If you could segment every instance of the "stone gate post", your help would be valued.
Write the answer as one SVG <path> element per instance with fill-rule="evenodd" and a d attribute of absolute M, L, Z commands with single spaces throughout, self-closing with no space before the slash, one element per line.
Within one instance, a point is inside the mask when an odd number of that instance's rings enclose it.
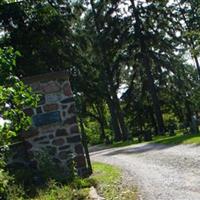
<path fill-rule="evenodd" d="M 42 150 L 45 148 L 50 149 L 52 160 L 60 165 L 68 171 L 68 163 L 72 156 L 79 175 L 83 176 L 87 173 L 87 169 L 85 157 L 83 147 L 81 141 L 81 134 L 80 134 L 77 122 L 75 108 L 75 104 L 68 77 L 66 72 L 54 72 L 35 76 L 26 78 L 24 80 L 25 83 L 32 87 L 35 92 L 41 95 L 41 98 L 37 108 L 35 109 L 29 108 L 25 109 L 26 114 L 32 117 L 32 121 L 33 125 L 29 131 L 21 133 L 23 138 L 24 138 L 28 154 L 31 160 L 34 162 L 34 153 Z"/>

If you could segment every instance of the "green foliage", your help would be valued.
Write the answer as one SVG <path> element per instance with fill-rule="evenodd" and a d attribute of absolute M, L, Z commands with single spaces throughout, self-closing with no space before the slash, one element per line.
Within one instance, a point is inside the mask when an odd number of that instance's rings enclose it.
<path fill-rule="evenodd" d="M 4 170 L 5 166 L 5 163 L 3 158 L 2 157 L 1 155 L 0 162 L 0 194 L 6 193 L 5 192 L 7 189 L 11 181 L 13 181 L 13 178 Z"/>
<path fill-rule="evenodd" d="M 190 124 L 191 117 L 194 113 L 198 114 L 200 109 L 200 98 L 199 77 L 196 69 L 187 63 L 188 50 L 195 60 L 195 64 L 198 69 L 199 45 L 199 1 L 178 0 L 173 2 L 163 1 L 154 1 L 135 3 L 138 1 L 130 1 L 128 5 L 123 1 L 67 1 L 63 0 L 57 1 L 34 1 L 29 0 L 20 2 L 12 1 L 3 1 L 0 5 L 0 30 L 6 30 L 0 40 L 0 46 L 11 45 L 21 52 L 22 56 L 17 58 L 15 69 L 15 55 L 7 52 L 1 62 L 10 69 L 14 69 L 17 74 L 23 76 L 58 70 L 68 69 L 73 88 L 77 101 L 78 111 L 88 135 L 88 139 L 91 144 L 97 144 L 106 140 L 124 140 L 137 136 L 139 132 L 143 132 L 148 129 L 154 130 L 155 134 L 160 134 L 164 128 L 168 129 L 175 122 L 176 127 L 180 123 Z M 4 127 L 6 135 L 4 141 L 10 138 L 23 127 L 17 122 L 13 126 L 18 130 L 11 130 L 9 124 Z M 18 110 L 13 110 L 23 121 L 25 127 L 31 122 Z M 9 114 L 5 113 L 5 117 L 17 121 L 13 113 L 9 112 Z M 2 74 L 8 74 L 10 70 L 5 70 Z M 125 88 L 121 92 L 119 88 Z M 117 97 L 120 92 L 121 98 Z"/>
<path fill-rule="evenodd" d="M 18 196 L 23 196 L 23 191 L 20 186 L 15 185 L 14 179 L 6 170 L 6 164 L 4 160 L 4 153 L 5 153 L 4 149 L 6 150 L 5 146 L 11 143 L 12 139 L 17 136 L 20 131 L 25 130 L 31 125 L 31 121 L 29 117 L 27 117 L 23 111 L 24 108 L 29 106 L 30 107 L 36 106 L 38 100 L 38 96 L 33 94 L 32 90 L 21 82 L 18 77 L 14 76 L 13 72 L 16 65 L 16 56 L 20 54 L 11 48 L 0 48 L 0 75 L 1 73 L 0 80 L 0 111 L 1 117 L 5 120 L 3 125 L 0 128 L 0 145 L 1 149 L 0 166 L 0 195 L 4 196 L 5 198 L 10 199 L 14 196 L 19 199 Z"/>
<path fill-rule="evenodd" d="M 174 129 L 179 127 L 179 123 L 178 118 L 173 114 L 175 113 L 165 113 L 164 112 L 163 117 L 165 124 L 166 128 L 171 129 L 169 128 L 173 128 Z"/>
<path fill-rule="evenodd" d="M 82 179 L 78 178 L 77 177 L 76 182 L 73 182 L 69 185 L 62 185 L 53 180 L 50 180 L 47 185 L 46 189 L 42 189 L 38 191 L 38 193 L 37 197 L 33 198 L 35 200 L 61 200 L 65 199 L 68 200 L 72 200 L 76 199 L 79 200 L 83 200 L 88 198 L 90 184 L 87 184 L 87 179 L 83 181 Z M 78 184 L 78 185 L 75 184 L 79 183 Z"/>
<path fill-rule="evenodd" d="M 42 73 L 51 70 L 58 70 L 70 64 L 68 61 L 74 56 L 73 53 L 72 43 L 73 39 L 71 35 L 71 24 L 74 19 L 70 3 L 64 0 L 56 1 L 49 1 L 43 0 L 37 1 L 28 0 L 24 1 L 18 1 L 8 2 L 4 1 L 0 7 L 0 28 L 2 31 L 3 25 L 8 30 L 2 40 L 4 46 L 10 45 L 19 50 L 22 55 L 23 56 L 17 59 L 17 69 L 15 69 L 18 75 L 30 75 Z"/>
<path fill-rule="evenodd" d="M 53 179 L 59 182 L 61 182 L 66 183 L 71 181 L 74 179 L 75 173 L 74 165 L 73 164 L 70 160 L 68 166 L 63 166 L 63 168 L 57 163 L 53 161 L 52 157 L 49 152 L 49 149 L 44 149 L 44 150 L 39 152 L 35 152 L 34 156 L 37 162 L 38 166 L 38 168 L 41 174 L 45 181 L 48 181 L 49 179 Z M 66 167 L 68 167 L 68 175 L 66 172 Z"/>
<path fill-rule="evenodd" d="M 126 186 L 122 186 L 121 181 L 121 172 L 119 168 L 106 164 L 96 162 L 94 163 L 93 164 L 93 168 L 94 172 L 93 179 L 97 181 L 98 186 L 97 187 L 99 191 L 103 196 L 106 199 L 110 200 L 114 199 L 127 200 L 132 199 L 130 200 L 135 200 L 137 199 L 137 195 L 136 188 L 130 188 Z"/>
<path fill-rule="evenodd" d="M 88 121 L 86 126 L 85 129 L 85 130 L 87 134 L 89 144 L 93 145 L 98 144 L 101 142 L 100 139 L 99 134 L 100 136 L 99 131 L 99 126 L 95 121 L 91 122 L 93 121 Z"/>
<path fill-rule="evenodd" d="M 47 189 L 43 190 L 42 189 L 38 191 L 38 196 L 35 198 L 32 199 L 37 200 L 60 200 L 64 199 L 68 200 L 72 200 L 74 195 L 74 191 L 68 186 L 62 186 L 55 181 L 54 180 L 50 180 L 47 185 Z"/>
<path fill-rule="evenodd" d="M 183 135 L 182 131 L 181 133 L 180 133 L 175 136 L 157 136 L 154 138 L 154 142 L 157 143 L 168 145 L 172 145 L 185 144 L 194 144 L 199 145 L 200 143 L 200 135 L 198 134 L 193 134 L 193 135 L 191 134 Z"/>
<path fill-rule="evenodd" d="M 22 81 L 20 81 L 18 77 L 14 76 L 13 71 L 16 65 L 16 56 L 20 54 L 11 48 L 0 49 L 0 70 L 1 74 L 0 81 L 0 112 L 3 119 L 5 120 L 5 124 L 0 128 L 0 146 L 10 143 L 11 138 L 17 135 L 21 130 L 26 129 L 30 126 L 31 122 L 30 118 L 26 116 L 23 110 L 26 107 L 35 107 L 38 100 L 38 96 L 33 93 L 30 87 L 24 85 Z"/>
<path fill-rule="evenodd" d="M 5 170 L 6 166 L 6 162 L 4 160 L 3 155 L 1 155 L 0 160 L 0 196 L 5 199 L 8 200 L 14 199 L 19 200 L 23 200 L 25 196 L 24 188 L 19 184 L 16 184 L 15 179 L 15 177 L 11 175 L 8 171 Z"/>
<path fill-rule="evenodd" d="M 92 186 L 96 187 L 97 185 L 97 183 L 95 179 L 91 178 L 84 178 L 84 179 L 77 177 L 74 178 L 76 179 L 72 180 L 74 181 L 70 183 L 70 187 L 71 186 L 74 188 L 79 189 L 84 188 L 88 188 Z"/>

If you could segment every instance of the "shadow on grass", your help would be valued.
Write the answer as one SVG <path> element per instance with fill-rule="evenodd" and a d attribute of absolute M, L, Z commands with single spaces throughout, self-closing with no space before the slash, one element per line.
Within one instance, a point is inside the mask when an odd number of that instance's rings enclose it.
<path fill-rule="evenodd" d="M 126 141 L 115 142 L 112 144 L 107 145 L 105 144 L 100 144 L 92 146 L 89 147 L 89 152 L 92 153 L 102 152 L 102 151 L 114 148 L 120 147 L 124 147 L 135 144 L 137 144 L 139 143 L 135 140 L 130 140 Z"/>
<path fill-rule="evenodd" d="M 172 145 L 155 144 L 153 143 L 145 143 L 141 146 L 133 146 L 117 150 L 111 151 L 105 154 L 106 156 L 110 156 L 120 154 L 137 154 L 144 153 L 150 151 L 156 151 L 172 147 Z"/>
<path fill-rule="evenodd" d="M 124 148 L 118 150 L 114 150 L 106 153 L 105 155 L 110 156 L 120 154 L 137 154 L 144 153 L 150 151 L 158 151 L 173 147 L 179 144 L 196 144 L 192 146 L 194 147 L 200 145 L 200 134 L 196 134 L 192 135 L 179 135 L 168 137 L 170 136 L 164 136 L 155 138 L 155 140 L 151 142 L 142 144 L 139 146 L 137 145 Z"/>
<path fill-rule="evenodd" d="M 193 144 L 200 145 L 200 134 L 192 134 L 188 135 L 179 135 L 168 137 L 158 138 L 154 138 L 156 139 L 152 142 L 156 143 L 168 145 L 172 145 L 185 144 Z"/>

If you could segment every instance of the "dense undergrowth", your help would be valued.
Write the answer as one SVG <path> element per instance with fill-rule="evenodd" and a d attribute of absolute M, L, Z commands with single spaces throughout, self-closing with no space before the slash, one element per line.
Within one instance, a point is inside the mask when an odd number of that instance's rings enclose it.
<path fill-rule="evenodd" d="M 47 180 L 45 183 L 39 185 L 29 182 L 29 185 L 25 185 L 25 179 L 34 180 L 34 177 L 31 177 L 30 171 L 22 172 L 18 172 L 18 177 L 10 176 L 9 187 L 5 188 L 4 195 L 0 199 L 7 200 L 69 200 L 83 200 L 90 199 L 89 196 L 90 186 L 96 187 L 99 194 L 107 200 L 117 199 L 124 200 L 133 200 L 137 199 L 137 194 L 136 189 L 132 187 L 122 186 L 121 181 L 122 175 L 120 169 L 116 167 L 107 164 L 99 163 L 93 163 L 93 169 L 94 173 L 91 177 L 83 179 L 77 176 L 73 178 L 73 180 L 64 182 L 60 182 L 52 178 Z M 59 174 L 59 170 L 55 172 Z M 17 180 L 19 178 L 22 180 Z M 21 176 L 20 178 L 19 173 Z M 24 176 L 24 178 L 21 177 Z"/>

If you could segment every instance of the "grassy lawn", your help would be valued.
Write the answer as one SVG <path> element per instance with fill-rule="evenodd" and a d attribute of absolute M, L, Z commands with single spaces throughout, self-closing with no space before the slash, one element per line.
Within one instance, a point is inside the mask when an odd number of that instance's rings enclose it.
<path fill-rule="evenodd" d="M 91 177 L 84 179 L 77 178 L 69 184 L 60 184 L 54 181 L 55 180 L 50 180 L 48 184 L 45 188 L 38 190 L 36 197 L 32 198 L 24 198 L 18 199 L 45 200 L 89 200 L 89 195 L 90 187 L 93 186 L 98 190 L 99 195 L 103 197 L 107 200 L 112 200 L 116 199 L 123 200 L 137 200 L 137 193 L 135 188 L 122 187 L 121 182 L 121 171 L 119 168 L 106 164 L 96 162 L 92 164 L 94 173 Z"/>
<path fill-rule="evenodd" d="M 156 143 L 170 145 L 187 144 L 200 144 L 200 134 L 194 134 L 184 135 L 179 131 L 176 132 L 178 133 L 174 136 L 155 136 L 153 137 L 153 141 L 150 141 L 150 143 Z M 114 142 L 110 147 L 122 147 L 134 144 L 138 144 L 138 140 L 136 139 L 127 141 Z"/>
<path fill-rule="evenodd" d="M 178 134 L 174 136 L 156 136 L 153 141 L 155 143 L 165 144 L 169 145 L 172 144 L 170 145 L 186 144 L 200 144 L 200 134 L 186 135 Z"/>
<path fill-rule="evenodd" d="M 124 141 L 115 142 L 110 146 L 113 147 L 122 147 L 134 144 L 138 144 L 138 140 L 136 138 L 135 140 L 131 139 L 132 140 Z"/>
<path fill-rule="evenodd" d="M 137 194 L 136 189 L 132 187 L 131 188 L 125 187 L 127 186 L 122 186 L 121 181 L 121 171 L 119 168 L 106 164 L 96 162 L 94 163 L 93 164 L 93 169 L 94 173 L 92 177 L 97 183 L 97 187 L 100 194 L 107 200 L 119 199 L 120 200 L 136 200 L 137 198 Z"/>
<path fill-rule="evenodd" d="M 30 200 L 84 200 L 88 199 L 89 191 L 90 191 L 90 187 L 96 185 L 96 184 L 93 179 L 87 178 L 88 179 L 84 179 L 76 178 L 72 183 L 68 184 L 67 185 L 63 184 L 62 185 L 58 183 L 53 180 L 49 181 L 47 187 L 38 191 L 38 195 L 34 198 Z"/>

